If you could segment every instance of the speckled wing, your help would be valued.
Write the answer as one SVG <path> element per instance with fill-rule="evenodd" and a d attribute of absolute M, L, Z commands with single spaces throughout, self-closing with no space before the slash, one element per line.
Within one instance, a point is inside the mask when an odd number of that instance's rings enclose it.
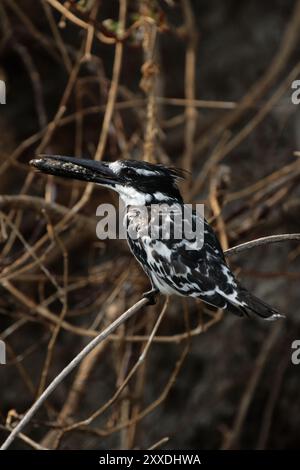
<path fill-rule="evenodd" d="M 253 295 L 239 284 L 227 264 L 220 244 L 213 230 L 205 219 L 204 221 L 204 242 L 202 248 L 195 250 L 195 240 L 179 239 L 173 238 L 167 239 L 155 239 L 145 236 L 133 241 L 128 240 L 132 251 L 150 278 L 153 285 L 166 295 L 174 294 L 199 298 L 209 304 L 218 308 L 227 309 L 240 316 L 247 315 L 254 313 L 266 319 L 275 319 L 281 316 L 277 311 Z M 198 214 L 194 212 L 193 219 L 198 218 Z"/>

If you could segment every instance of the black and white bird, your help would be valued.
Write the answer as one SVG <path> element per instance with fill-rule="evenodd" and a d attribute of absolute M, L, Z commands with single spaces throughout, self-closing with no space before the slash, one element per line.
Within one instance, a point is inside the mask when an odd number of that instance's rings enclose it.
<path fill-rule="evenodd" d="M 237 281 L 227 264 L 220 244 L 213 230 L 206 220 L 202 220 L 204 239 L 201 249 L 192 239 L 173 237 L 176 220 L 174 214 L 174 207 L 181 211 L 185 205 L 177 185 L 178 179 L 183 178 L 185 172 L 179 169 L 132 160 L 121 160 L 113 162 L 96 162 L 92 160 L 61 156 L 40 156 L 29 163 L 43 173 L 90 182 L 112 189 L 117 192 L 125 204 L 126 209 L 124 219 L 129 247 L 149 278 L 152 286 L 151 290 L 143 295 L 153 304 L 157 294 L 186 296 L 200 299 L 206 303 L 219 308 L 228 310 L 240 316 L 255 314 L 266 320 L 274 320 L 283 316 L 276 310 L 252 294 Z M 136 207 L 146 207 L 146 216 L 149 208 L 159 204 L 173 208 L 167 215 L 170 228 L 169 237 L 152 237 L 150 232 L 151 217 L 145 217 L 145 211 L 140 212 Z M 199 214 L 192 211 L 192 225 L 197 222 Z M 136 233 L 133 238 L 129 233 Z"/>

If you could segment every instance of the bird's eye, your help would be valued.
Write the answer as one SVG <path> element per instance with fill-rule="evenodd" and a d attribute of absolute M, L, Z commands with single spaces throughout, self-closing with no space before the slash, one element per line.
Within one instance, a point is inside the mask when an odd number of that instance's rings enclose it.
<path fill-rule="evenodd" d="M 128 169 L 124 169 L 123 171 L 123 175 L 126 177 L 132 177 L 136 176 L 136 175 L 135 171 L 129 168 Z"/>

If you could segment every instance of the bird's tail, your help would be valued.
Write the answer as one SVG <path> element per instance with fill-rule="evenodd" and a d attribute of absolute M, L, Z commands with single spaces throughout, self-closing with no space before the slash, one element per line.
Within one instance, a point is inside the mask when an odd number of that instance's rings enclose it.
<path fill-rule="evenodd" d="M 228 304 L 228 310 L 233 311 L 231 312 L 243 316 L 251 316 L 253 313 L 266 320 L 272 321 L 280 318 L 284 318 L 286 316 L 275 309 L 249 292 L 248 290 L 243 287 L 239 285 L 238 295 L 235 301 Z"/>

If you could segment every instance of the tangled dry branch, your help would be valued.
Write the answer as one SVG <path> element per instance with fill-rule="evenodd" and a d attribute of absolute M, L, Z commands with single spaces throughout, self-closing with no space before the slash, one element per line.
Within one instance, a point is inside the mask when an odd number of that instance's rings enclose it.
<path fill-rule="evenodd" d="M 39 449 L 56 449 L 69 439 L 72 446 L 99 447 L 99 441 L 119 438 L 118 447 L 131 448 L 142 445 L 139 427 L 145 426 L 147 437 L 154 426 L 141 421 L 163 402 L 171 403 L 170 391 L 181 383 L 179 374 L 190 347 L 190 341 L 220 322 L 223 314 L 207 311 L 202 304 L 170 301 L 167 316 L 164 305 L 158 318 L 150 308 L 137 315 L 147 300 L 136 301 L 147 286 L 147 281 L 132 261 L 122 243 L 95 241 L 94 207 L 103 201 L 111 201 L 112 196 L 89 185 L 38 176 L 29 170 L 28 161 L 37 153 L 62 153 L 88 156 L 98 159 L 136 158 L 189 168 L 192 177 L 182 187 L 188 202 L 204 201 L 227 257 L 252 250 L 240 274 L 270 284 L 275 304 L 290 312 L 284 303 L 297 295 L 299 247 L 290 242 L 299 240 L 299 197 L 300 164 L 293 119 L 296 108 L 286 104 L 285 98 L 293 80 L 300 75 L 300 65 L 294 58 L 299 42 L 300 1 L 295 1 L 293 9 L 286 7 L 285 20 L 273 19 L 282 26 L 280 35 L 262 48 L 260 63 L 256 43 L 266 29 L 253 35 L 254 61 L 240 62 L 235 70 L 229 41 L 240 29 L 228 18 L 224 20 L 231 32 L 220 30 L 225 46 L 222 55 L 222 67 L 230 66 L 219 79 L 219 66 L 210 51 L 219 51 L 223 40 L 211 30 L 211 45 L 205 59 L 206 41 L 201 40 L 215 20 L 228 11 L 189 0 L 174 2 L 142 0 L 113 2 L 93 0 L 84 3 L 49 0 L 3 0 L 0 4 L 1 36 L 0 50 L 1 60 L 0 77 L 12 84 L 19 105 L 10 104 L 9 113 L 0 116 L 0 236 L 1 242 L 0 303 L 1 337 L 7 344 L 8 363 L 4 370 L 5 381 L 16 389 L 14 403 L 6 393 L 0 407 L 0 436 L 10 433 L 1 449 L 6 449 L 18 435 L 24 445 Z M 216 400 L 212 408 L 217 411 L 226 397 L 227 408 L 216 417 L 197 422 L 190 416 L 189 428 L 197 430 L 206 422 L 216 422 L 224 448 L 233 448 L 243 435 L 245 420 L 271 350 L 275 350 L 279 336 L 272 333 L 256 359 L 238 365 L 248 378 L 248 363 L 256 363 L 238 405 L 241 384 L 235 382 L 235 372 L 215 388 Z M 265 414 L 258 445 L 265 445 L 272 430 L 271 422 L 278 394 L 273 394 Z M 47 398 L 76 367 L 75 373 L 54 406 Z M 276 257 L 266 262 L 254 248 L 275 244 Z M 22 432 L 27 424 L 35 425 L 41 438 L 37 443 Z M 203 389 L 204 402 L 211 400 L 211 374 L 206 372 Z M 284 356 L 279 379 L 270 372 L 277 391 L 288 362 Z M 236 408 L 231 432 L 221 420 Z M 249 328 L 249 352 L 255 351 L 257 334 Z M 154 435 L 153 447 L 164 445 L 169 437 Z M 196 362 L 207 362 L 206 349 L 203 345 Z M 178 422 L 177 415 L 168 412 L 172 428 Z M 165 366 L 158 372 L 151 354 Z M 23 417 L 17 411 L 25 408 L 34 403 Z M 98 383 L 104 384 L 102 373 L 109 378 L 99 392 Z M 241 58 L 248 57 L 248 49 L 237 54 Z M 273 38 L 273 21 L 266 40 Z M 242 334 L 235 333 L 242 349 Z M 39 409 L 40 421 L 32 419 Z M 161 432 L 165 434 L 164 418 L 163 414 Z M 80 431 L 80 445 L 75 437 Z"/>

